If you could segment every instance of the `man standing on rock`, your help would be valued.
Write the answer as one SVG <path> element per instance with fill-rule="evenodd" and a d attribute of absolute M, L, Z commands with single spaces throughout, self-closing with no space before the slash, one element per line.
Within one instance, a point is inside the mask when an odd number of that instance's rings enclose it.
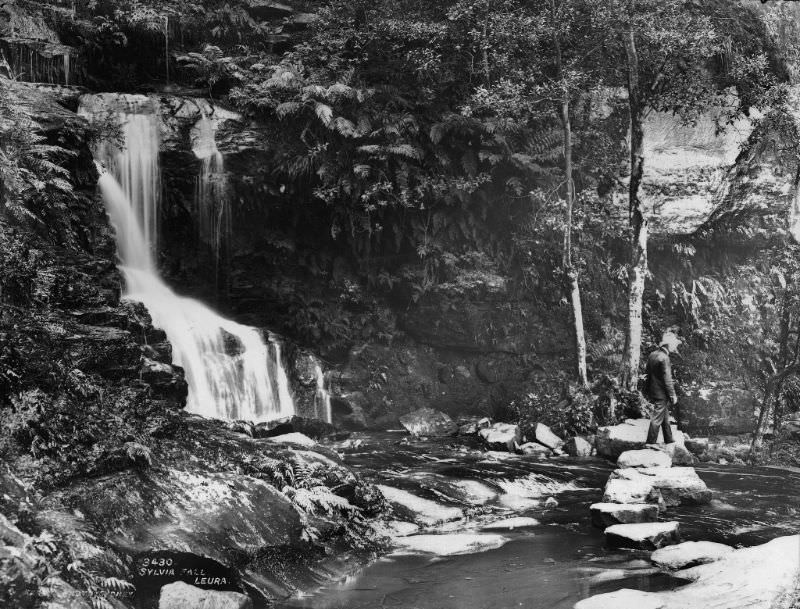
<path fill-rule="evenodd" d="M 676 405 L 678 400 L 675 391 L 671 368 L 670 353 L 677 353 L 677 349 L 681 342 L 677 335 L 669 331 L 664 333 L 659 348 L 650 353 L 646 366 L 646 381 L 644 391 L 645 396 L 653 407 L 646 444 L 655 444 L 658 438 L 659 428 L 663 428 L 664 444 L 670 444 L 674 442 L 670 422 L 669 404 Z"/>

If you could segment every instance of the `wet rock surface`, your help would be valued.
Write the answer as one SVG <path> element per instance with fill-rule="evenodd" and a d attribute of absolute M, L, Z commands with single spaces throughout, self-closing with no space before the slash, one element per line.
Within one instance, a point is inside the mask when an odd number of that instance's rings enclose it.
<path fill-rule="evenodd" d="M 731 551 L 717 561 L 681 571 L 681 577 L 691 581 L 688 585 L 661 592 L 623 590 L 594 596 L 575 605 L 576 609 L 598 609 L 608 607 L 655 607 L 665 609 L 683 609 L 689 607 L 706 607 L 718 605 L 731 609 L 773 609 L 777 607 L 791 607 L 796 594 L 797 574 L 800 569 L 800 535 L 778 538 L 765 544 Z"/>
<path fill-rule="evenodd" d="M 68 508 L 80 511 L 78 526 L 102 540 L 113 530 L 117 551 L 131 556 L 157 552 L 188 552 L 217 561 L 221 565 L 235 566 L 245 581 L 267 577 L 274 581 L 272 590 L 291 589 L 308 574 L 312 565 L 298 565 L 295 575 L 284 573 L 285 566 L 295 560 L 292 555 L 306 545 L 302 532 L 309 521 L 335 539 L 337 529 L 356 514 L 374 514 L 384 504 L 380 493 L 366 485 L 347 468 L 330 458 L 326 449 L 302 442 L 279 443 L 272 439 L 254 439 L 227 429 L 219 423 L 189 416 L 186 433 L 165 441 L 149 456 L 151 466 L 79 481 L 46 497 L 43 506 L 56 515 Z M 253 559 L 267 551 L 273 558 L 271 572 Z M 252 557 L 245 562 L 234 556 Z"/>
<path fill-rule="evenodd" d="M 638 523 L 613 525 L 605 529 L 606 540 L 611 547 L 633 548 L 640 549 L 656 549 L 675 543 L 679 540 L 679 522 L 653 522 L 651 523 Z"/>
<path fill-rule="evenodd" d="M 598 455 L 616 460 L 624 451 L 644 449 L 649 427 L 649 419 L 629 419 L 620 425 L 600 427 L 597 431 L 596 438 L 596 447 Z M 675 442 L 681 446 L 684 442 L 683 434 L 673 424 L 672 429 Z M 663 443 L 663 433 L 659 430 L 658 442 Z"/>
<path fill-rule="evenodd" d="M 631 504 L 609 503 L 598 503 L 590 505 L 590 509 L 592 517 L 592 524 L 597 527 L 602 529 L 617 524 L 626 524 L 650 522 L 654 522 L 658 521 L 659 509 L 658 505 L 652 504 Z"/>
<path fill-rule="evenodd" d="M 514 452 L 522 440 L 522 432 L 518 425 L 503 423 L 495 423 L 490 427 L 485 429 L 481 429 L 478 434 L 488 448 L 492 450 L 497 450 Z"/>
<path fill-rule="evenodd" d="M 570 456 L 577 457 L 587 457 L 591 456 L 593 448 L 591 443 L 585 438 L 581 436 L 575 436 L 567 440 L 563 448 Z"/>
<path fill-rule="evenodd" d="M 711 500 L 711 492 L 697 474 L 693 468 L 683 467 L 665 468 L 657 467 L 636 469 L 632 468 L 615 470 L 611 475 L 605 491 L 604 501 L 628 503 L 637 501 L 619 501 L 611 498 L 625 498 L 624 494 L 627 490 L 630 497 L 647 497 L 652 491 L 658 491 L 668 506 L 682 505 L 697 505 L 707 503 Z"/>
<path fill-rule="evenodd" d="M 537 423 L 534 427 L 533 432 L 534 440 L 552 450 L 560 449 L 564 445 L 564 441 L 554 433 L 552 431 L 549 427 L 541 423 Z"/>
<path fill-rule="evenodd" d="M 455 435 L 459 430 L 458 425 L 446 414 L 430 408 L 423 408 L 402 416 L 399 419 L 401 425 L 411 434 L 417 436 L 446 436 Z"/>
<path fill-rule="evenodd" d="M 643 449 L 645 450 L 637 450 L 627 451 L 621 454 L 617 460 L 617 466 L 621 468 L 665 467 L 672 467 L 672 460 L 670 456 L 664 452 L 656 450 Z"/>
<path fill-rule="evenodd" d="M 294 433 L 302 434 L 312 439 L 318 440 L 322 438 L 330 436 L 337 431 L 333 425 L 317 419 L 295 416 L 282 419 L 277 419 L 269 422 L 254 424 L 250 435 L 256 438 L 269 438 Z"/>
<path fill-rule="evenodd" d="M 235 592 L 208 590 L 201 589 L 181 582 L 176 582 L 162 587 L 159 599 L 158 609 L 252 609 L 253 605 L 252 600 L 249 596 Z"/>
<path fill-rule="evenodd" d="M 687 541 L 674 546 L 659 549 L 651 555 L 650 559 L 657 567 L 678 570 L 709 563 L 719 560 L 734 550 L 729 546 L 713 542 L 703 541 Z"/>

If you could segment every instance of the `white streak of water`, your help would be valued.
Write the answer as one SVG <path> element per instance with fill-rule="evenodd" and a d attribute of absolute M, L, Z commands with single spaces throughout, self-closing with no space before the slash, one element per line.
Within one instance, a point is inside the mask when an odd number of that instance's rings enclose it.
<path fill-rule="evenodd" d="M 196 181 L 194 201 L 194 216 L 197 220 L 198 236 L 201 241 L 211 247 L 213 253 L 215 278 L 219 276 L 220 261 L 223 249 L 229 243 L 231 233 L 230 204 L 227 175 L 225 171 L 223 154 L 216 147 L 216 124 L 203 109 L 201 118 L 191 131 L 192 149 L 196 157 L 201 160 L 201 169 Z"/>
<path fill-rule="evenodd" d="M 314 417 L 320 419 L 328 423 L 332 423 L 331 397 L 325 383 L 324 374 L 319 364 L 315 364 L 316 390 L 314 401 Z"/>

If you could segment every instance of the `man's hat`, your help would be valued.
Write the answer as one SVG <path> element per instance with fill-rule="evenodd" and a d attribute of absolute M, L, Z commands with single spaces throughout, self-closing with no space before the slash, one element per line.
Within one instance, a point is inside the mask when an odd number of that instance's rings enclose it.
<path fill-rule="evenodd" d="M 659 346 L 668 346 L 670 351 L 677 352 L 678 347 L 683 341 L 679 338 L 677 334 L 671 331 L 666 331 L 662 336 Z"/>

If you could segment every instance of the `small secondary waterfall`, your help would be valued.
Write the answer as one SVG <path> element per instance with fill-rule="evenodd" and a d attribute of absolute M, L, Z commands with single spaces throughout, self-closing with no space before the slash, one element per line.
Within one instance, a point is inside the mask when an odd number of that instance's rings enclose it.
<path fill-rule="evenodd" d="M 294 405 L 278 342 L 266 341 L 259 330 L 225 319 L 199 301 L 178 295 L 167 286 L 158 274 L 154 258 L 161 187 L 158 159 L 159 139 L 157 105 L 145 96 L 121 96 L 125 103 L 121 110 L 118 103 L 120 96 L 91 96 L 82 97 L 80 113 L 90 118 L 114 113 L 122 126 L 123 149 L 108 141 L 95 149 L 96 159 L 107 165 L 109 172 L 102 171 L 99 182 L 111 221 L 116 231 L 118 248 L 126 286 L 125 297 L 142 302 L 150 313 L 154 324 L 165 331 L 172 345 L 174 363 L 184 368 L 189 389 L 187 410 L 210 417 L 259 421 L 273 420 L 294 414 Z"/>
<path fill-rule="evenodd" d="M 224 165 L 224 157 L 217 147 L 215 139 L 216 126 L 204 110 L 201 119 L 193 129 L 191 135 L 193 143 L 192 149 L 196 157 L 201 160 L 201 170 L 196 182 L 194 202 L 194 213 L 197 220 L 199 240 L 211 247 L 213 254 L 215 279 L 219 278 L 220 262 L 223 252 L 230 240 L 231 227 L 230 218 L 230 203 L 227 178 Z"/>
<path fill-rule="evenodd" d="M 326 386 L 323 372 L 319 364 L 315 364 L 316 390 L 314 401 L 314 416 L 328 423 L 332 423 L 331 396 Z"/>

